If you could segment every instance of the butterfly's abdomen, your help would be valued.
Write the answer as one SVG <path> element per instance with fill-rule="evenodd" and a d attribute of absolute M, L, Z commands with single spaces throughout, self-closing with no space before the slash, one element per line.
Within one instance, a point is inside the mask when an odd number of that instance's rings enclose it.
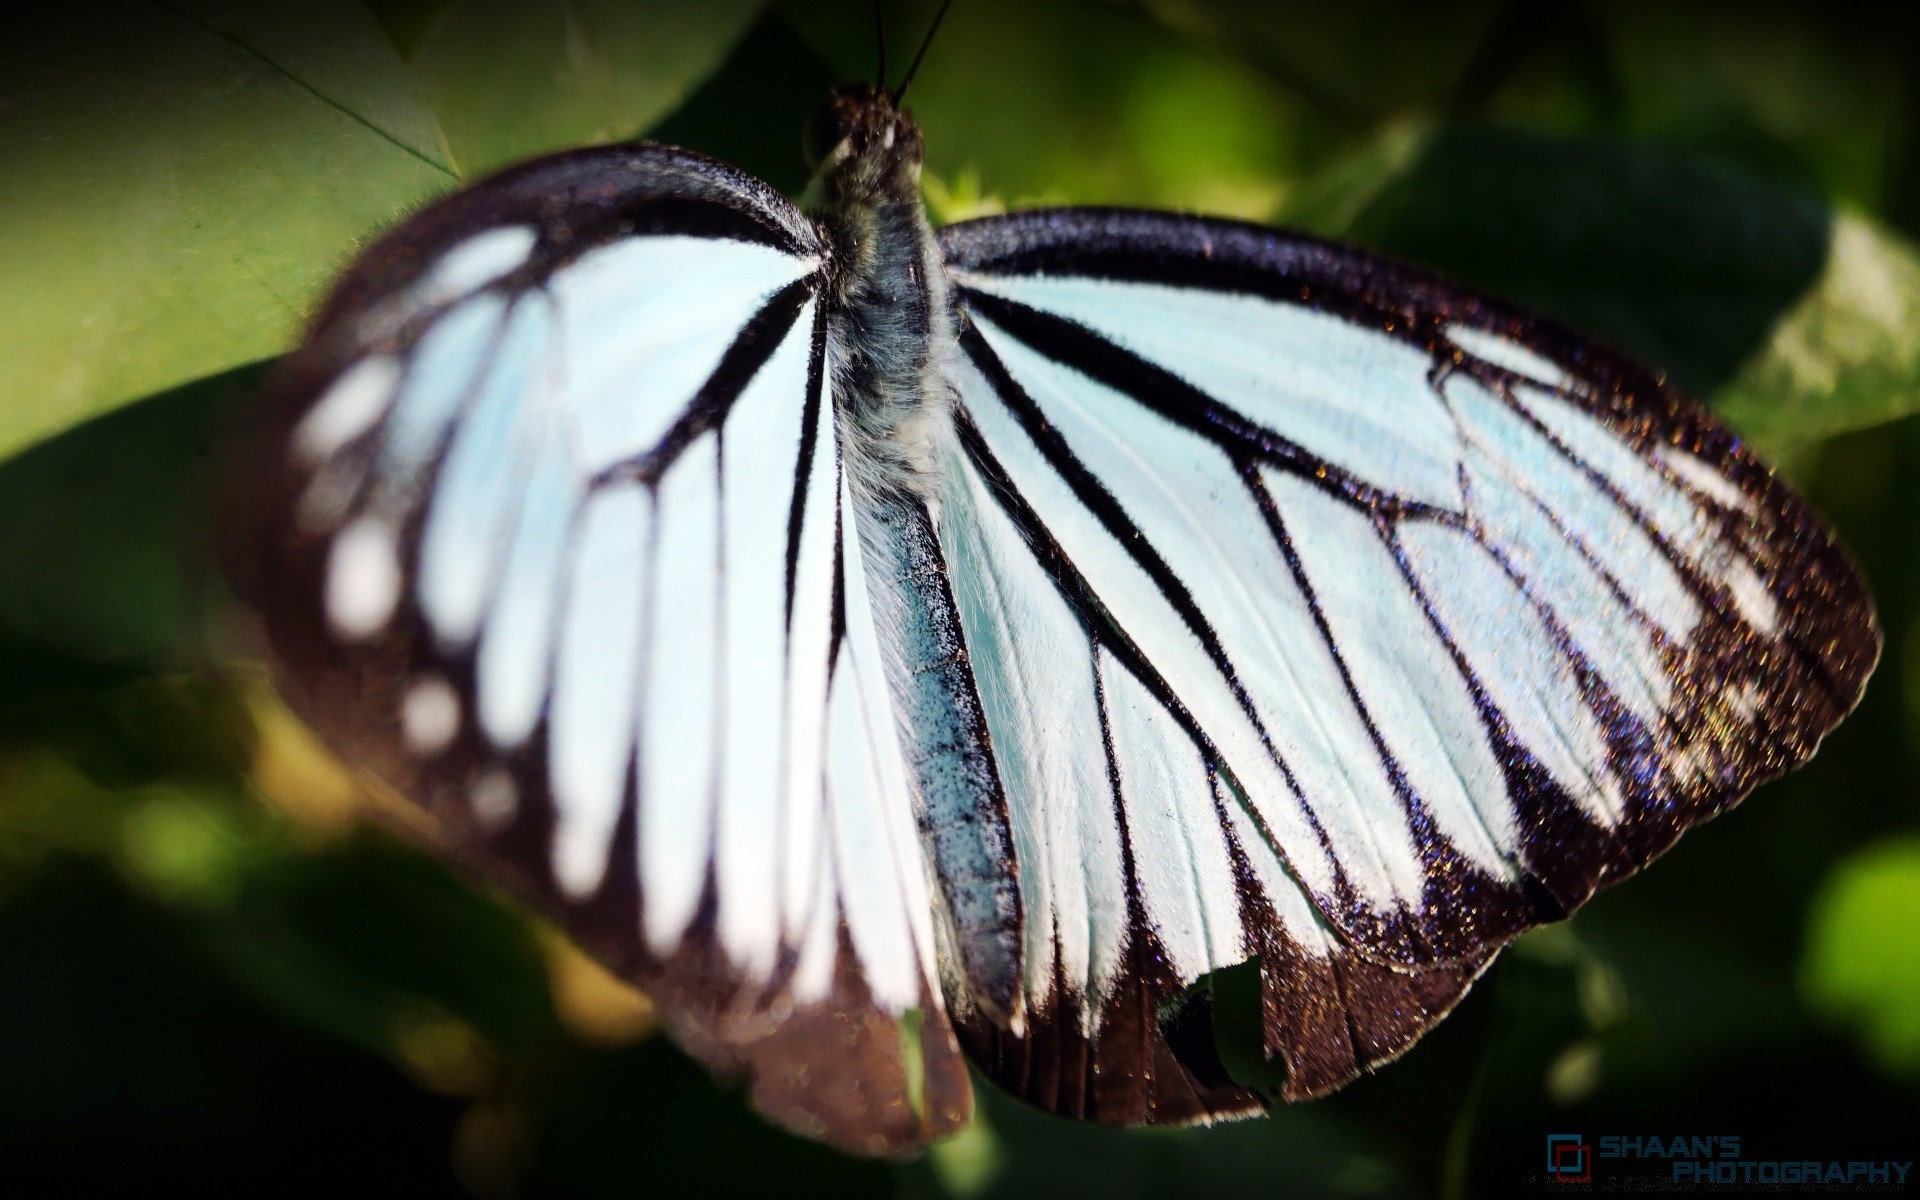
<path fill-rule="evenodd" d="M 996 1022 L 1018 1029 L 1021 973 L 1021 911 L 1010 822 L 952 591 L 926 503 L 918 495 L 896 494 L 856 505 L 876 625 L 880 630 L 916 801 L 916 819 L 935 882 L 936 926 L 944 930 L 950 971 L 956 968 L 965 983 L 947 988 L 951 1000 L 986 1010 Z"/>

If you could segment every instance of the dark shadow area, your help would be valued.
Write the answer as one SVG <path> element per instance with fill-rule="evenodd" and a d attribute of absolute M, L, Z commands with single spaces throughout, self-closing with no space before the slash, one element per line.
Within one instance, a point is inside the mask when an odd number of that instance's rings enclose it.
<path fill-rule="evenodd" d="M 833 69 L 796 35 L 785 19 L 770 11 L 762 15 L 734 47 L 728 58 L 675 112 L 645 134 L 648 139 L 702 151 L 758 177 L 788 195 L 797 195 L 808 181 L 801 151 L 804 116 L 822 103 L 837 80 Z"/>
<path fill-rule="evenodd" d="M 1414 165 L 1388 182 L 1346 231 L 1347 238 L 1434 268 L 1592 334 L 1669 373 L 1684 388 L 1703 397 L 1728 380 L 1769 335 L 1775 322 L 1817 280 L 1826 261 L 1831 217 L 1817 194 L 1779 189 L 1755 177 L 1658 149 L 1600 138 L 1571 138 L 1480 126 L 1452 126 L 1435 133 Z"/>
<path fill-rule="evenodd" d="M 6 1158 L 9 1189 L 75 1195 L 109 1185 L 189 1183 L 201 1194 L 350 1192 L 378 1179 L 383 1190 L 419 1197 L 461 1194 L 449 1176 L 447 1148 L 460 1105 L 422 1091 L 386 1062 L 280 1019 L 233 986 L 175 919 L 134 899 L 96 865 L 58 859 L 0 903 L 0 1012 L 0 1157 Z"/>
<path fill-rule="evenodd" d="M 72 685 L 79 676 L 65 676 L 59 664 L 80 657 L 100 666 L 142 670 L 204 662 L 205 617 L 216 592 L 212 503 L 221 478 L 220 457 L 231 420 L 260 379 L 269 363 L 251 363 L 165 391 L 63 433 L 1 463 L 0 467 L 0 641 L 0 676 L 10 679 L 10 699 L 36 687 Z"/>

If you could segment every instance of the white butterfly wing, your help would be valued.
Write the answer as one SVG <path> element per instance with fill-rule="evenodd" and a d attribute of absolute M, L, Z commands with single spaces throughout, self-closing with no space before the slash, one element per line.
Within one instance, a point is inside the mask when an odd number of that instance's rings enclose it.
<path fill-rule="evenodd" d="M 827 252 L 792 206 L 751 179 L 697 156 L 643 146 L 579 152 L 516 169 L 433 207 L 372 248 L 347 275 L 307 345 L 282 367 L 238 546 L 242 588 L 261 612 L 290 694 L 336 746 L 430 807 L 460 853 L 540 905 L 656 999 L 681 1042 L 721 1070 L 751 1074 L 755 1102 L 779 1121 L 866 1153 L 896 1152 L 964 1122 L 970 1094 L 940 1005 L 927 878 L 836 434 L 820 294 Z M 907 1063 L 899 1026 L 920 1009 L 923 1061 Z"/>
<path fill-rule="evenodd" d="M 1024 918 L 1026 1030 L 963 1016 L 963 1041 L 996 1079 L 1044 1107 L 1122 1124 L 1208 1119 L 1259 1105 L 1215 1058 L 1203 997 L 1179 1007 L 1180 992 L 1208 972 L 1261 956 L 1267 1050 L 1285 1059 L 1287 1097 L 1319 1094 L 1401 1051 L 1453 1003 L 1499 947 L 1529 926 L 1559 917 L 1764 781 L 1801 762 L 1855 702 L 1878 653 L 1879 637 L 1861 582 L 1820 522 L 1702 408 L 1612 354 L 1490 302 L 1368 255 L 1256 227 L 1152 214 L 1074 210 L 977 221 L 942 234 L 967 323 L 955 375 L 957 443 L 946 458 L 938 526 L 1014 832 Z"/>

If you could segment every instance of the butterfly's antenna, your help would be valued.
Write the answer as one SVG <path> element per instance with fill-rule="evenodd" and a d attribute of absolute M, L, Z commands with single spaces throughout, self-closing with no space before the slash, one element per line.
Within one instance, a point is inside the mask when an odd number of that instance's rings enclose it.
<path fill-rule="evenodd" d="M 895 89 L 893 98 L 896 105 L 902 103 L 908 87 L 914 78 L 953 0 L 943 0 L 906 73 L 897 89 Z"/>
<path fill-rule="evenodd" d="M 875 84 L 877 89 L 884 90 L 886 85 L 887 65 L 887 43 L 882 0 L 874 0 L 874 14 L 876 30 L 878 60 Z"/>

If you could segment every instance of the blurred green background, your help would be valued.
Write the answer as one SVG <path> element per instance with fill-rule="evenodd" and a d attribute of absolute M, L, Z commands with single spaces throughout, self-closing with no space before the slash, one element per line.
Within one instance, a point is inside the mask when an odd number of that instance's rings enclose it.
<path fill-rule="evenodd" d="M 398 802 L 359 791 L 280 710 L 241 652 L 207 545 L 223 429 L 358 244 L 423 201 L 514 159 L 583 142 L 647 135 L 710 152 L 797 192 L 799 130 L 828 85 L 872 74 L 872 13 L 857 1 L 502 0 L 127 0 L 12 17 L 0 47 L 0 1153 L 8 1180 L 82 1185 L 180 1175 L 211 1189 L 329 1190 L 372 1181 L 424 1195 L 763 1193 L 983 1197 L 1059 1195 L 1473 1196 L 1538 1182 L 1544 1132 L 1743 1136 L 1750 1157 L 1910 1158 L 1920 1097 L 1920 565 L 1911 551 L 1920 477 L 1920 92 L 1920 19 L 1872 7 L 1614 3 L 959 0 L 910 100 L 928 135 L 928 203 L 940 222 L 1042 202 L 1126 202 L 1295 224 L 1433 265 L 1619 344 L 1709 399 L 1837 522 L 1878 596 L 1889 649 L 1863 704 L 1810 767 L 1688 838 L 1650 872 L 1510 950 L 1454 1015 L 1401 1062 L 1325 1101 L 1229 1128 L 1132 1134 L 1076 1127 L 984 1093 L 974 1129 L 908 1166 L 853 1162 L 766 1128 L 652 1031 L 647 1006 L 495 896 L 476 891 L 392 832 Z M 905 63 L 931 5 L 888 4 L 895 64 Z"/>

